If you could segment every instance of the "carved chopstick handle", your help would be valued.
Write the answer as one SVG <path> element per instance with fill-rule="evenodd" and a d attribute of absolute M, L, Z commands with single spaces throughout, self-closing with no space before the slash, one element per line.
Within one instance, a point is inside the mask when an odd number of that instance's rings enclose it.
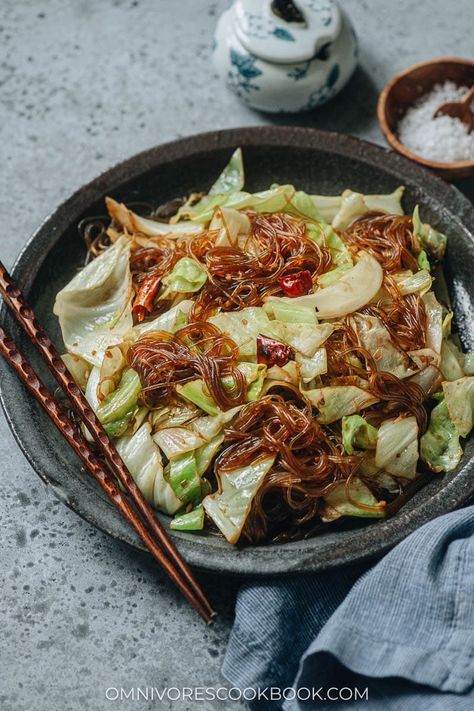
<path fill-rule="evenodd" d="M 169 559 L 158 545 L 133 508 L 118 488 L 109 474 L 90 449 L 86 441 L 82 435 L 69 419 L 25 358 L 1 326 L 0 329 L 0 352 L 47 414 L 52 421 L 81 460 L 89 472 L 98 483 L 123 516 L 135 530 L 150 552 L 165 570 L 171 579 L 178 587 L 182 593 L 208 624 L 212 621 L 212 616 L 179 574 Z"/>
<path fill-rule="evenodd" d="M 68 397 L 72 407 L 88 429 L 93 439 L 104 455 L 111 470 L 121 483 L 146 521 L 150 529 L 201 602 L 211 617 L 216 614 L 193 575 L 189 567 L 182 558 L 127 469 L 120 456 L 82 392 L 75 382 L 54 345 L 26 302 L 21 291 L 0 261 L 0 291 L 7 304 L 37 350 L 57 382 Z"/>

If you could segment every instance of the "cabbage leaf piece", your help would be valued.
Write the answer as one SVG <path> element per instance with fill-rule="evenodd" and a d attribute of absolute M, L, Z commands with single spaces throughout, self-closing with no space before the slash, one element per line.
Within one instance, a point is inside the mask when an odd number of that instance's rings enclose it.
<path fill-rule="evenodd" d="M 308 383 L 318 376 L 327 372 L 328 365 L 326 348 L 322 347 L 317 349 L 311 358 L 306 357 L 299 353 L 296 353 L 295 360 L 299 367 L 299 372 L 303 383 Z"/>
<path fill-rule="evenodd" d="M 216 247 L 230 246 L 235 247 L 239 247 L 239 239 L 247 239 L 250 232 L 251 225 L 249 217 L 243 212 L 223 206 L 216 209 L 208 229 L 212 231 L 219 230 L 215 243 Z"/>
<path fill-rule="evenodd" d="M 132 368 L 128 368 L 123 371 L 119 384 L 116 389 L 107 396 L 103 402 L 98 404 L 95 409 L 98 418 L 103 425 L 107 433 L 111 437 L 117 437 L 123 434 L 127 428 L 136 412 L 138 396 L 141 386 L 138 374 Z"/>
<path fill-rule="evenodd" d="M 140 233 L 149 237 L 161 237 L 165 235 L 169 238 L 177 238 L 186 234 L 198 233 L 203 229 L 201 225 L 183 222 L 178 225 L 171 224 L 143 217 L 136 214 L 126 207 L 123 203 L 119 203 L 111 198 L 106 196 L 105 202 L 109 214 L 114 221 L 123 227 L 131 234 Z"/>
<path fill-rule="evenodd" d="M 376 296 L 382 284 L 383 278 L 383 270 L 379 263 L 371 256 L 365 253 L 360 253 L 357 264 L 344 273 L 337 282 L 325 288 L 317 289 L 315 293 L 291 299 L 287 297 L 268 297 L 268 301 L 272 302 L 278 299 L 283 299 L 289 304 L 292 300 L 297 304 L 312 306 L 316 309 L 316 317 L 324 319 L 338 318 L 354 312 L 366 305 Z"/>
<path fill-rule="evenodd" d="M 287 302 L 282 299 L 267 301 L 263 306 L 265 313 L 277 320 L 286 323 L 291 323 L 296 324 L 303 323 L 316 325 L 317 321 L 316 312 L 314 307 L 291 303 L 294 299 Z"/>
<path fill-rule="evenodd" d="M 185 427 L 171 427 L 158 430 L 153 436 L 154 441 L 169 460 L 177 456 L 194 450 L 205 443 L 205 439 L 196 432 Z"/>
<path fill-rule="evenodd" d="M 131 300 L 133 295 L 132 282 L 129 264 L 130 245 L 127 239 L 123 237 L 86 266 L 57 294 L 54 306 L 54 314 L 58 316 L 64 342 L 68 352 L 79 356 L 92 365 L 100 365 L 106 348 L 123 340 L 123 336 L 132 326 Z"/>
<path fill-rule="evenodd" d="M 377 402 L 377 398 L 367 391 L 359 387 L 352 385 L 341 385 L 337 386 L 328 386 L 304 391 L 305 396 L 309 399 L 313 406 L 319 409 L 318 420 L 324 424 L 329 424 L 338 420 L 345 416 L 351 415 Z"/>
<path fill-rule="evenodd" d="M 168 294 L 177 293 L 191 293 L 199 291 L 204 285 L 207 280 L 207 274 L 204 268 L 195 260 L 189 257 L 182 257 L 174 266 L 171 272 L 162 279 L 162 283 L 166 287 L 164 292 L 159 298 L 165 298 Z"/>
<path fill-rule="evenodd" d="M 66 353 L 60 357 L 65 364 L 78 386 L 84 391 L 85 391 L 91 370 L 91 365 L 79 356 L 70 353 Z"/>
<path fill-rule="evenodd" d="M 270 320 L 266 312 L 274 309 L 275 303 L 277 314 L 282 303 L 292 309 L 292 303 L 279 301 L 269 301 L 266 309 L 259 307 L 249 307 L 233 312 L 222 312 L 210 317 L 208 320 L 233 339 L 238 345 L 241 359 L 255 359 L 257 352 L 257 346 L 256 339 L 259 334 L 276 339 L 288 345 L 308 358 L 313 357 L 316 351 L 329 336 L 335 327 L 331 324 L 321 324 L 298 321 L 294 318 L 293 322 L 288 321 Z M 309 315 L 307 309 L 312 307 L 305 307 L 305 312 L 309 322 Z"/>
<path fill-rule="evenodd" d="M 208 195 L 214 195 L 230 194 L 242 190 L 244 186 L 244 169 L 242 151 L 240 147 L 235 150 L 227 164 L 210 189 Z"/>
<path fill-rule="evenodd" d="M 195 404 L 202 410 L 212 416 L 216 416 L 222 413 L 222 411 L 208 392 L 202 379 L 195 379 L 183 384 L 177 385 L 176 390 L 179 396 Z M 266 366 L 262 364 L 242 362 L 237 364 L 237 368 L 243 373 L 247 384 L 247 389 L 246 400 L 249 402 L 258 399 L 261 393 L 266 372 Z M 234 384 L 234 379 L 230 376 L 223 376 L 222 381 L 224 387 L 232 388 Z"/>
<path fill-rule="evenodd" d="M 247 307 L 238 311 L 226 312 L 222 312 L 210 317 L 207 319 L 224 333 L 232 338 L 239 348 L 239 354 L 242 359 L 251 358 L 255 358 L 257 351 L 256 339 L 259 334 L 268 335 L 267 332 L 270 327 L 270 320 L 262 307 Z"/>
<path fill-rule="evenodd" d="M 322 219 L 320 214 L 315 205 L 315 204 L 310 195 L 298 189 L 294 194 L 285 209 L 286 212 L 300 218 L 314 222 L 319 223 Z"/>
<path fill-rule="evenodd" d="M 434 260 L 441 261 L 444 255 L 447 243 L 447 239 L 445 235 L 431 227 L 431 225 L 422 222 L 419 215 L 419 208 L 417 204 L 414 209 L 412 218 L 414 235 L 418 239 L 421 246 Z"/>
<path fill-rule="evenodd" d="M 346 272 L 354 266 L 352 256 L 343 240 L 334 230 L 331 226 L 323 222 L 307 224 L 307 236 L 314 241 L 321 247 L 325 247 L 329 249 L 331 256 L 333 267 L 327 272 L 318 277 L 318 286 L 324 288 L 336 282 Z"/>
<path fill-rule="evenodd" d="M 361 197 L 364 205 L 358 200 L 356 202 L 359 208 L 363 210 L 360 216 L 368 212 L 380 212 L 384 214 L 394 214 L 403 215 L 403 210 L 401 204 L 404 188 L 401 186 L 390 194 L 381 195 L 354 193 Z M 328 223 L 333 222 L 343 206 L 344 194 L 337 196 L 311 195 L 313 201 L 323 220 Z M 353 191 L 346 191 L 346 210 L 347 208 L 347 198 L 354 194 Z"/>
<path fill-rule="evenodd" d="M 199 505 L 189 512 L 176 515 L 174 519 L 170 523 L 170 527 L 172 530 L 183 531 L 193 531 L 202 530 L 204 527 L 204 509 Z"/>
<path fill-rule="evenodd" d="M 409 369 L 409 359 L 406 354 L 394 346 L 388 331 L 379 318 L 374 316 L 362 314 L 356 314 L 351 319 L 351 324 L 354 328 L 361 346 L 366 349 L 369 353 L 373 357 L 378 371 L 387 372 L 391 373 L 400 378 L 406 377 L 415 371 Z"/>
<path fill-rule="evenodd" d="M 465 360 L 464 354 L 459 350 L 454 342 L 450 339 L 443 339 L 441 347 L 441 358 L 439 366 L 444 380 L 452 381 L 460 379 L 465 375 L 463 368 Z"/>
<path fill-rule="evenodd" d="M 462 449 L 459 442 L 459 434 L 456 428 L 450 419 L 448 409 L 443 396 L 441 400 L 434 408 L 431 413 L 429 425 L 427 430 L 422 436 L 420 440 L 420 455 L 422 460 L 435 472 L 450 471 L 456 467 L 462 456 Z"/>
<path fill-rule="evenodd" d="M 429 270 L 425 269 L 421 269 L 414 273 L 409 270 L 392 274 L 397 284 L 399 290 L 402 295 L 415 294 L 424 295 L 431 289 L 432 283 L 432 279 Z"/>
<path fill-rule="evenodd" d="M 367 422 L 364 418 L 359 415 L 351 415 L 342 418 L 342 437 L 344 448 L 347 454 L 352 455 L 356 449 L 363 450 L 371 450 L 376 448 L 378 429 Z"/>
<path fill-rule="evenodd" d="M 220 434 L 225 424 L 231 421 L 236 414 L 240 411 L 243 405 L 239 405 L 225 412 L 222 412 L 214 416 L 202 416 L 192 421 L 189 426 L 192 430 L 199 434 L 206 442 L 210 442 L 215 437 Z"/>
<path fill-rule="evenodd" d="M 310 359 L 314 357 L 317 351 L 332 333 L 334 329 L 334 325 L 329 323 L 324 323 L 313 325 L 302 323 L 284 323 L 276 321 L 271 321 L 263 334 L 274 338 L 290 346 L 304 357 Z"/>
<path fill-rule="evenodd" d="M 195 457 L 193 452 L 186 452 L 186 453 L 178 455 L 169 461 L 164 470 L 164 477 L 171 487 L 174 493 L 180 500 L 185 505 L 191 504 L 196 505 L 200 503 L 202 499 L 202 495 L 201 478 L 198 472 Z"/>
<path fill-rule="evenodd" d="M 109 346 L 105 352 L 100 369 L 100 380 L 98 388 L 98 396 L 101 401 L 117 388 L 124 370 L 127 366 L 127 358 L 126 358 L 128 347 L 127 342 L 122 344 Z"/>
<path fill-rule="evenodd" d="M 354 477 L 347 486 L 345 481 L 338 484 L 324 497 L 325 505 L 321 517 L 324 522 L 335 520 L 343 516 L 381 518 L 385 516 L 385 502 L 377 500 L 369 489 L 358 477 Z"/>
<path fill-rule="evenodd" d="M 421 250 L 417 256 L 417 262 L 420 270 L 423 270 L 428 272 L 429 274 L 431 271 L 431 264 L 430 264 L 427 252 L 425 250 Z"/>
<path fill-rule="evenodd" d="M 377 212 L 394 215 L 403 215 L 403 209 L 401 205 L 401 200 L 404 191 L 404 187 L 398 187 L 394 192 L 388 195 L 370 196 L 355 192 L 349 189 L 343 192 L 341 198 L 341 203 L 338 211 L 332 221 L 332 225 L 335 229 L 344 230 L 353 222 L 368 213 Z"/>
<path fill-rule="evenodd" d="M 135 325 L 132 330 L 132 339 L 135 340 L 146 334 L 156 331 L 162 331 L 174 333 L 186 324 L 188 314 L 194 305 L 192 299 L 185 299 L 153 320 L 148 321 Z"/>
<path fill-rule="evenodd" d="M 415 478 L 418 458 L 418 427 L 415 416 L 386 420 L 380 425 L 377 438 L 375 462 L 377 467 L 392 475 L 411 479 Z"/>
<path fill-rule="evenodd" d="M 219 492 L 206 496 L 203 501 L 203 507 L 208 515 L 230 543 L 236 544 L 239 539 L 254 498 L 266 475 L 273 465 L 275 457 L 271 456 L 244 467 L 227 472 L 219 473 Z"/>
<path fill-rule="evenodd" d="M 215 209 L 222 206 L 239 210 L 251 209 L 256 212 L 282 212 L 291 201 L 296 191 L 292 185 L 283 185 L 253 194 L 239 191 L 226 194 L 215 194 L 205 196 L 195 204 L 182 206 L 171 220 L 173 223 L 184 224 L 178 221 L 182 219 L 200 223 L 209 223 L 213 217 Z"/>
<path fill-rule="evenodd" d="M 424 304 L 426 316 L 426 347 L 431 349 L 440 355 L 443 336 L 443 309 L 433 292 L 428 292 L 422 297 Z"/>
<path fill-rule="evenodd" d="M 162 461 L 160 452 L 150 435 L 151 426 L 145 422 L 134 435 L 121 437 L 116 443 L 117 450 L 138 486 L 149 503 L 156 508 L 165 513 L 172 515 L 182 506 L 182 502 L 175 494 L 169 483 L 165 480 Z"/>
<path fill-rule="evenodd" d="M 460 436 L 467 437 L 473 426 L 474 410 L 474 376 L 468 376 L 449 382 L 443 382 L 442 386 L 446 404 L 449 415 Z"/>

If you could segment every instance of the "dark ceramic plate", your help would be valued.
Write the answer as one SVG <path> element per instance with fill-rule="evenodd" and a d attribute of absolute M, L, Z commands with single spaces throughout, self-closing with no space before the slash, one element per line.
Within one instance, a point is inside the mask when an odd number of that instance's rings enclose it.
<path fill-rule="evenodd" d="M 59 329 L 52 310 L 55 295 L 83 262 L 85 250 L 75 227 L 82 217 L 104 213 L 103 198 L 107 194 L 126 202 L 143 200 L 158 204 L 178 195 L 208 188 L 236 146 L 243 146 L 248 186 L 251 191 L 268 187 L 272 182 L 292 183 L 309 192 L 335 194 L 347 187 L 366 193 L 387 193 L 400 184 L 406 185 L 405 207 L 408 212 L 419 202 L 423 217 L 449 236 L 447 270 L 457 321 L 465 347 L 474 348 L 472 275 L 474 270 L 474 210 L 466 198 L 439 179 L 400 156 L 354 138 L 309 129 L 264 127 L 208 133 L 174 142 L 144 152 L 115 167 L 77 192 L 51 215 L 30 239 L 12 271 L 55 343 L 61 348 Z M 178 546 L 190 564 L 215 571 L 251 574 L 280 574 L 327 569 L 381 554 L 430 519 L 460 506 L 474 492 L 473 439 L 467 443 L 461 467 L 444 477 L 434 476 L 392 519 L 363 525 L 349 523 L 304 541 L 238 549 L 214 535 L 175 534 Z M 79 461 L 3 361 L 0 365 L 1 400 L 14 435 L 33 468 L 63 502 L 101 530 L 138 548 L 141 544 L 92 479 L 80 472 Z M 0 319 L 49 384 L 51 379 L 11 316 L 3 310 Z"/>

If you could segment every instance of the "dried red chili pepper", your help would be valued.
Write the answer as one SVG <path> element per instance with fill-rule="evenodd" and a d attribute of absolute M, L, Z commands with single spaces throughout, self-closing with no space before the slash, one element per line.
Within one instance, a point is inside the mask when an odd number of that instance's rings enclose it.
<path fill-rule="evenodd" d="M 297 297 L 305 295 L 312 291 L 313 285 L 311 273 L 309 270 L 304 270 L 284 276 L 278 280 L 278 284 L 286 295 L 290 297 Z"/>
<path fill-rule="evenodd" d="M 294 358 L 295 354 L 293 349 L 289 346 L 269 337 L 266 337 L 261 334 L 257 336 L 257 362 L 260 364 L 264 364 L 270 366 L 276 365 L 281 367 L 288 363 L 290 359 Z"/>
<path fill-rule="evenodd" d="M 137 318 L 138 322 L 142 322 L 146 316 L 152 312 L 154 301 L 160 287 L 161 281 L 159 277 L 155 275 L 150 275 L 145 278 L 141 284 L 134 301 L 132 312 Z"/>

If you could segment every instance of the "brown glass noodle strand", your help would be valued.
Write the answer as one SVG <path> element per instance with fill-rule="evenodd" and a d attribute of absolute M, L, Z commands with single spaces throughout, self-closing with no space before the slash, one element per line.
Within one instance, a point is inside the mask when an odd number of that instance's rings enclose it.
<path fill-rule="evenodd" d="M 159 240 L 154 239 L 156 246 L 136 249 L 131 253 L 130 260 L 130 266 L 134 283 L 138 285 L 142 282 L 144 278 L 151 275 L 161 277 L 170 271 L 181 256 L 184 256 L 184 251 L 180 250 L 174 240 L 164 238 Z"/>
<path fill-rule="evenodd" d="M 322 379 L 325 384 L 329 384 L 333 378 L 348 378 L 354 376 L 366 378 L 368 370 L 376 370 L 376 364 L 371 354 L 365 349 L 359 345 L 358 337 L 349 319 L 347 317 L 342 323 L 337 326 L 326 342 L 326 350 L 328 362 L 327 374 Z"/>
<path fill-rule="evenodd" d="M 413 226 L 411 217 L 406 216 L 379 215 L 360 218 L 348 227 L 343 236 L 345 242 L 357 251 L 364 250 L 378 260 L 385 271 L 392 272 L 406 269 L 419 270 L 415 254 L 419 252 L 419 246 L 413 232 Z"/>
<path fill-rule="evenodd" d="M 173 334 L 165 332 L 153 332 L 141 338 L 130 347 L 128 354 L 129 363 L 138 373 L 142 387 L 141 400 L 149 406 L 154 406 L 174 400 L 177 385 L 201 378 L 205 387 L 218 406 L 225 410 L 245 402 L 246 382 L 243 373 L 235 366 L 238 356 L 238 348 L 232 340 L 209 322 L 192 323 Z M 228 376 L 232 379 L 231 384 L 225 387 L 221 379 Z"/>
<path fill-rule="evenodd" d="M 107 249 L 112 244 L 107 234 L 107 228 L 110 220 L 104 216 L 97 216 L 84 219 L 79 222 L 78 229 L 80 235 L 84 241 L 87 249 L 86 264 Z"/>
<path fill-rule="evenodd" d="M 387 329 L 395 346 L 404 351 L 416 350 L 424 348 L 426 343 L 426 328 L 427 324 L 425 308 L 423 301 L 420 297 L 414 294 L 399 296 L 386 303 L 366 307 L 360 312 L 378 317 Z"/>
<path fill-rule="evenodd" d="M 99 215 L 85 218 L 78 223 L 78 228 L 79 234 L 86 244 L 87 251 L 86 264 L 104 251 L 111 245 L 111 241 L 107 234 L 107 228 L 115 226 L 109 215 Z M 129 203 L 130 209 L 140 210 L 142 214 L 149 215 L 153 213 L 153 208 L 149 203 L 141 202 Z"/>
<path fill-rule="evenodd" d="M 271 539 L 284 529 L 293 531 L 295 537 L 302 537 L 300 528 L 313 521 L 322 508 L 322 497 L 340 482 L 348 482 L 360 466 L 362 459 L 345 455 L 341 443 L 336 441 L 333 433 L 322 428 L 313 417 L 311 410 L 305 403 L 290 402 L 277 395 L 270 395 L 244 407 L 226 431 L 222 450 L 216 461 L 215 469 L 221 475 L 236 468 L 248 465 L 274 453 L 276 457 L 275 464 L 265 477 L 264 481 L 252 505 L 251 511 L 245 525 L 244 536 L 254 542 Z"/>
<path fill-rule="evenodd" d="M 320 274 L 328 270 L 331 263 L 331 257 L 328 250 L 320 247 L 306 236 L 306 227 L 304 221 L 282 213 L 257 214 L 248 212 L 251 223 L 251 231 L 243 250 L 237 246 L 215 246 L 208 235 L 199 235 L 188 242 L 189 253 L 204 265 L 208 274 L 209 281 L 197 298 L 191 318 L 203 318 L 213 309 L 233 310 L 239 308 L 262 305 L 265 296 L 283 294 L 277 281 L 285 275 L 302 270 L 309 270 L 314 280 Z"/>
<path fill-rule="evenodd" d="M 421 387 L 417 384 L 408 380 L 402 380 L 393 374 L 385 372 L 371 372 L 368 376 L 368 390 L 381 402 L 366 411 L 365 415 L 368 420 L 374 424 L 379 424 L 385 419 L 402 415 L 411 415 L 416 418 L 420 436 L 425 431 L 427 423 L 427 412 L 424 406 L 425 395 Z"/>

